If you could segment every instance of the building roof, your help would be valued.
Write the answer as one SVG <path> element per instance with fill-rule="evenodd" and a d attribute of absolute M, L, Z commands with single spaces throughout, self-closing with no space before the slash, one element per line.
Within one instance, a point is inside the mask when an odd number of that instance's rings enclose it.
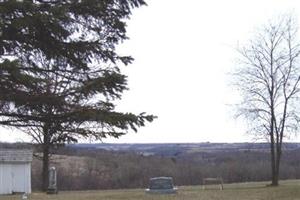
<path fill-rule="evenodd" d="M 21 149 L 0 149 L 0 163 L 7 162 L 31 162 L 33 157 L 33 153 L 32 150 L 25 149 L 27 150 Z"/>

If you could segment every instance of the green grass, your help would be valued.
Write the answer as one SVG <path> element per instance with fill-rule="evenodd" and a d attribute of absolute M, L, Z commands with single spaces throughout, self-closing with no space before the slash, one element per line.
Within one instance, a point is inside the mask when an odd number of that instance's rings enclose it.
<path fill-rule="evenodd" d="M 155 195 L 145 194 L 143 189 L 125 190 L 83 191 L 65 192 L 61 192 L 57 195 L 48 195 L 41 193 L 34 193 L 29 196 L 28 200 L 280 200 L 300 200 L 300 180 L 291 180 L 287 181 L 280 181 L 281 185 L 278 187 L 267 187 L 267 182 L 251 183 L 230 184 L 224 185 L 224 191 L 218 190 L 218 186 L 211 186 L 207 189 L 203 190 L 201 186 L 187 186 L 179 187 L 178 194 L 166 195 Z M 12 196 L 0 196 L 0 200 L 20 200 L 22 196 L 18 195 Z"/>

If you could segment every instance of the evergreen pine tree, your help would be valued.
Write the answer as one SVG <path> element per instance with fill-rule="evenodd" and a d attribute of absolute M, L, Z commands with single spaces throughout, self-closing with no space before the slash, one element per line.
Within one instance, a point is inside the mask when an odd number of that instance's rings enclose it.
<path fill-rule="evenodd" d="M 0 124 L 4 126 L 16 127 L 30 135 L 36 142 L 40 143 L 43 149 L 43 189 L 47 189 L 50 148 L 54 145 L 69 142 L 77 142 L 78 138 L 92 138 L 99 140 L 108 136 L 117 137 L 127 133 L 129 129 L 136 131 L 138 127 L 144 126 L 146 121 L 150 122 L 154 119 L 153 115 L 118 112 L 115 108 L 114 100 L 120 99 L 123 91 L 127 89 L 127 77 L 120 72 L 120 66 L 131 64 L 133 59 L 129 56 L 121 56 L 116 53 L 115 47 L 126 39 L 126 21 L 129 17 L 133 8 L 145 5 L 144 0 L 26 0 L 22 1 L 12 0 L 0 0 Z"/>

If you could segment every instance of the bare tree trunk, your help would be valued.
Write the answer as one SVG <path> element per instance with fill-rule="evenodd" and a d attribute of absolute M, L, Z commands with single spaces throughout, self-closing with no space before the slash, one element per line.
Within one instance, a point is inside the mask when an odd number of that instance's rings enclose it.
<path fill-rule="evenodd" d="M 272 181 L 271 186 L 277 186 L 278 184 L 278 177 L 276 165 L 276 156 L 275 152 L 274 135 L 272 134 L 270 135 L 271 139 L 270 145 L 271 153 L 271 171 Z"/>
<path fill-rule="evenodd" d="M 277 144 L 277 151 L 276 155 L 277 153 L 276 162 L 276 172 L 277 184 L 278 186 L 279 174 L 280 167 L 281 153 L 281 145 L 279 144 Z"/>
<path fill-rule="evenodd" d="M 277 155 L 275 149 L 275 145 L 277 148 L 277 142 L 275 142 L 275 131 L 276 125 L 275 120 L 276 120 L 274 112 L 275 111 L 274 104 L 275 104 L 274 99 L 274 76 L 272 74 L 271 79 L 271 83 L 270 98 L 270 111 L 271 115 L 270 128 L 270 137 L 271 159 L 271 163 L 272 181 L 271 186 L 278 186 L 278 182 L 277 165 Z M 273 71 L 273 54 L 271 50 L 271 74 L 275 73 Z"/>
<path fill-rule="evenodd" d="M 280 168 L 281 152 L 281 145 L 273 140 L 271 142 L 271 159 L 272 177 L 272 181 L 271 186 L 278 186 L 279 184 L 279 172 Z M 274 137 L 270 137 L 273 138 L 274 140 Z"/>

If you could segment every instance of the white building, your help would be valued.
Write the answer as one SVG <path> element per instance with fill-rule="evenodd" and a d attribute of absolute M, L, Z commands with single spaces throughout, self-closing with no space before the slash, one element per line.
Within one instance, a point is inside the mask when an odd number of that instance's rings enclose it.
<path fill-rule="evenodd" d="M 1 150 L 0 148 L 0 194 L 24 193 L 31 193 L 31 166 L 33 152 L 29 150 L 15 150 L 9 149 Z"/>

